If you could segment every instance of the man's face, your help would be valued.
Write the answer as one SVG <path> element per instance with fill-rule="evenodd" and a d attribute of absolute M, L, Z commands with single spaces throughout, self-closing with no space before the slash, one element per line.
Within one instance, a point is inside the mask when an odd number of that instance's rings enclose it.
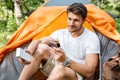
<path fill-rule="evenodd" d="M 76 14 L 71 13 L 73 12 L 68 12 L 68 30 L 72 33 L 79 32 L 81 28 L 84 21 L 83 20 L 81 16 Z"/>

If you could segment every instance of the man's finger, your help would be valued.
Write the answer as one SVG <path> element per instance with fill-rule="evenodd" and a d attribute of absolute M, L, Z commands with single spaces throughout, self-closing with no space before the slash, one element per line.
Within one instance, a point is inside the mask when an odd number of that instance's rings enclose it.
<path fill-rule="evenodd" d="M 39 42 L 40 41 L 36 40 L 31 42 L 26 50 L 26 52 L 27 52 L 32 55 L 36 49 L 39 43 Z"/>
<path fill-rule="evenodd" d="M 58 52 L 63 52 L 62 48 L 57 48 L 53 47 L 54 50 Z"/>
<path fill-rule="evenodd" d="M 26 64 L 30 64 L 30 61 L 27 61 L 20 58 L 17 59 L 22 63 L 26 65 Z"/>

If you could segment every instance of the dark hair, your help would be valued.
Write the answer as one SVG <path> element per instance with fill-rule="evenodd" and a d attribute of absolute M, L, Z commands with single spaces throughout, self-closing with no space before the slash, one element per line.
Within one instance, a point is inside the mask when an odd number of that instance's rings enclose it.
<path fill-rule="evenodd" d="M 70 5 L 67 9 L 67 13 L 72 12 L 73 13 L 81 16 L 83 20 L 86 18 L 87 14 L 87 8 L 81 3 L 74 3 Z"/>

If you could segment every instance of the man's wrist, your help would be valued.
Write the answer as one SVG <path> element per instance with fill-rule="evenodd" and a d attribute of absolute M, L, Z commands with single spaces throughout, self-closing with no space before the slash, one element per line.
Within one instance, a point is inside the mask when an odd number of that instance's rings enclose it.
<path fill-rule="evenodd" d="M 64 66 L 69 67 L 70 65 L 71 59 L 67 57 L 67 58 L 63 63 Z"/>

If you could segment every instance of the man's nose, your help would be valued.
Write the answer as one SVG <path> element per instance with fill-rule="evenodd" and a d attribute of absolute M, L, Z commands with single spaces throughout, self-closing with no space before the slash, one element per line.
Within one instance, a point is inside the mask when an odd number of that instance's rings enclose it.
<path fill-rule="evenodd" d="M 69 25 L 74 25 L 74 21 L 72 19 L 70 22 L 69 20 Z"/>

